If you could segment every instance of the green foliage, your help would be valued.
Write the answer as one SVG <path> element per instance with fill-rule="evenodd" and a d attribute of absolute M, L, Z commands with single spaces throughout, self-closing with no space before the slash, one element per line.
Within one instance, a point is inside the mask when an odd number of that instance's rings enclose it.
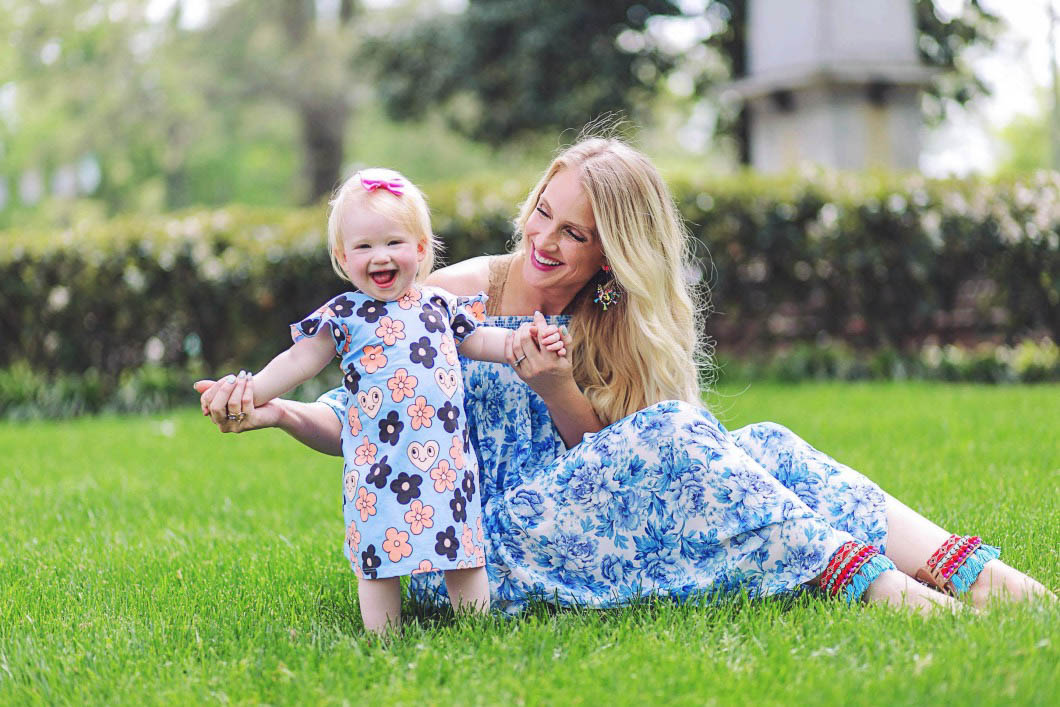
<path fill-rule="evenodd" d="M 1051 705 L 1060 689 L 1060 609 L 1055 605 L 994 607 L 980 615 L 916 617 L 883 606 L 849 607 L 813 595 L 752 602 L 740 597 L 708 606 L 653 601 L 617 610 L 554 612 L 541 605 L 515 619 L 454 620 L 449 614 L 409 605 L 404 636 L 386 646 L 364 634 L 358 612 L 356 581 L 341 553 L 340 460 L 316 455 L 278 431 L 222 436 L 193 409 L 163 416 L 101 417 L 70 422 L 0 424 L 4 471 L 0 476 L 0 704 L 339 704 L 369 694 L 371 704 L 704 704 L 779 705 L 825 703 L 968 704 Z M 993 388 L 932 385 L 813 385 L 787 387 L 758 384 L 744 392 L 727 389 L 712 407 L 730 429 L 765 418 L 785 424 L 827 453 L 867 475 L 892 494 L 952 532 L 976 534 L 1002 546 L 1004 560 L 1056 590 L 1060 569 L 1050 548 L 1060 547 L 1060 497 L 1053 489 L 1060 450 L 1051 443 L 1060 406 L 1057 386 Z"/>
<path fill-rule="evenodd" d="M 807 179 L 764 178 L 746 174 L 715 183 L 694 176 L 670 175 L 682 212 L 713 264 L 708 276 L 717 312 L 708 327 L 724 345 L 743 346 L 827 335 L 865 348 L 886 345 L 901 348 L 937 334 L 947 341 L 963 337 L 977 339 L 996 332 L 1010 338 L 1038 330 L 1060 339 L 1060 178 L 1051 172 L 1008 181 L 964 180 L 926 180 L 921 177 L 861 176 L 823 173 Z"/>
<path fill-rule="evenodd" d="M 789 383 L 794 382 L 834 380 L 850 381 L 867 380 L 929 380 L 955 382 L 998 383 L 1021 383 L 1060 382 L 1060 350 L 1052 340 L 1035 341 L 1027 339 L 1014 346 L 997 345 L 985 342 L 970 348 L 952 344 L 941 347 L 935 344 L 926 345 L 920 351 L 909 354 L 889 348 L 860 353 L 841 341 L 822 345 L 801 343 L 762 355 L 740 357 L 720 356 L 717 362 L 719 379 L 725 382 L 770 380 Z"/>
<path fill-rule="evenodd" d="M 1044 173 L 1025 181 L 940 181 L 824 174 L 810 179 L 767 179 L 745 175 L 708 181 L 697 175 L 670 174 L 681 210 L 697 238 L 715 309 L 707 328 L 725 351 L 735 353 L 824 337 L 863 350 L 885 346 L 915 357 L 926 340 L 947 343 L 1044 335 L 1060 341 L 1060 177 Z M 0 232 L 0 368 L 22 361 L 41 374 L 94 372 L 107 390 L 115 390 L 123 372 L 148 364 L 181 370 L 193 366 L 214 374 L 261 365 L 289 344 L 287 326 L 347 286 L 332 273 L 326 252 L 323 207 L 294 210 L 236 207 L 211 211 L 190 211 L 151 218 L 127 217 L 52 233 Z M 447 262 L 503 252 L 512 232 L 511 218 L 532 179 L 508 175 L 435 185 L 429 190 L 436 230 L 445 245 Z"/>
<path fill-rule="evenodd" d="M 622 32 L 643 33 L 650 17 L 680 15 L 678 3 L 667 0 L 558 2 L 554 0 L 471 0 L 465 12 L 444 20 L 434 17 L 370 44 L 369 53 L 380 65 L 377 85 L 393 116 L 403 118 L 421 116 L 438 104 L 449 103 L 451 122 L 466 135 L 495 144 L 544 129 L 567 129 L 587 123 L 592 117 L 615 110 L 629 112 L 654 91 L 656 80 L 673 66 L 673 59 L 652 45 L 636 51 L 623 50 L 616 41 Z"/>
<path fill-rule="evenodd" d="M 954 104 L 964 106 L 974 99 L 990 94 L 990 88 L 971 63 L 962 56 L 970 47 L 985 50 L 993 48 L 1004 25 L 999 16 L 983 6 L 981 0 L 962 0 L 958 3 L 947 3 L 948 17 L 938 11 L 940 3 L 935 0 L 915 0 L 916 23 L 919 34 L 918 48 L 920 56 L 925 63 L 940 70 L 940 74 L 928 90 L 925 111 L 931 123 L 941 121 Z"/>

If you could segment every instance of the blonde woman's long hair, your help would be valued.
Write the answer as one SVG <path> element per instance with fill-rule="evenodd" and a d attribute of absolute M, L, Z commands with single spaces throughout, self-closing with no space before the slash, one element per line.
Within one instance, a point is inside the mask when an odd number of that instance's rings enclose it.
<path fill-rule="evenodd" d="M 570 352 L 574 377 L 602 422 L 608 424 L 652 404 L 673 398 L 701 406 L 700 372 L 709 367 L 699 316 L 707 311 L 706 296 L 688 280 L 692 271 L 692 243 L 662 177 L 648 158 L 618 138 L 589 138 L 561 151 L 529 195 L 517 219 L 514 252 L 525 254 L 524 228 L 550 179 L 562 168 L 577 172 L 592 207 L 596 229 L 610 273 L 598 273 L 573 300 L 567 311 L 572 315 L 569 329 L 573 340 Z M 621 299 L 605 311 L 593 301 L 597 285 L 613 276 L 621 292 Z"/>

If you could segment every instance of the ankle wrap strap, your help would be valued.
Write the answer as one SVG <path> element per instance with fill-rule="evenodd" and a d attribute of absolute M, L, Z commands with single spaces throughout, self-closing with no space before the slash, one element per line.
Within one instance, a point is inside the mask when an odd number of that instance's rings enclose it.
<path fill-rule="evenodd" d="M 876 579 L 882 572 L 896 568 L 892 561 L 881 553 L 873 546 L 854 541 L 849 541 L 836 550 L 819 580 L 821 590 L 831 596 L 839 596 L 842 592 L 848 604 L 860 598 L 870 583 Z"/>
<path fill-rule="evenodd" d="M 967 536 L 951 535 L 929 558 L 926 565 L 918 570 L 915 576 L 917 580 L 953 596 L 966 592 L 982 571 L 986 563 L 1000 556 L 1000 550 L 992 546 L 984 545 L 978 536 Z"/>

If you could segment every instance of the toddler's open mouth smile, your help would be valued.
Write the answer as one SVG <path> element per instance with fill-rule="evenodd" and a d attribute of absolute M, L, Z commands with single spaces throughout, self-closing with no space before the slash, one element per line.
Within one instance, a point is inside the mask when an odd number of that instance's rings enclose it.
<path fill-rule="evenodd" d="M 375 285 L 384 288 L 389 287 L 396 280 L 397 274 L 397 269 L 391 270 L 379 271 L 368 274 Z"/>

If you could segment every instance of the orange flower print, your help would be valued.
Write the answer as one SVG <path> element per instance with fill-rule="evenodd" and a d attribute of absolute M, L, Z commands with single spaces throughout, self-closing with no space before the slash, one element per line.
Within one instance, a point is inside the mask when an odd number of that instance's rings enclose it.
<path fill-rule="evenodd" d="M 353 552 L 356 552 L 359 548 L 359 544 L 362 537 L 356 527 L 356 524 L 351 522 L 347 530 L 346 539 L 347 543 Z"/>
<path fill-rule="evenodd" d="M 402 558 L 407 557 L 412 554 L 412 547 L 408 542 L 409 538 L 409 534 L 392 527 L 387 529 L 386 534 L 386 539 L 382 544 L 382 548 L 388 555 L 391 562 L 399 562 Z"/>
<path fill-rule="evenodd" d="M 399 307 L 404 310 L 407 310 L 412 308 L 418 306 L 421 298 L 420 292 L 414 288 L 410 288 L 402 297 L 397 300 Z"/>
<path fill-rule="evenodd" d="M 360 513 L 362 523 L 367 521 L 368 517 L 376 514 L 375 504 L 376 502 L 376 494 L 368 492 L 366 488 L 362 486 L 358 491 L 358 497 L 355 501 L 355 507 Z"/>
<path fill-rule="evenodd" d="M 422 532 L 424 528 L 429 528 L 433 527 L 433 518 L 434 510 L 432 506 L 424 506 L 420 500 L 414 500 L 410 506 L 410 510 L 404 514 L 404 521 L 410 525 L 410 530 L 413 534 L 418 535 Z"/>
<path fill-rule="evenodd" d="M 485 321 L 485 309 L 486 311 L 485 303 L 480 300 L 478 300 L 470 304 L 470 310 L 474 319 L 480 322 Z"/>
<path fill-rule="evenodd" d="M 450 450 L 450 455 L 453 460 L 453 464 L 456 469 L 463 469 L 464 467 L 463 444 L 460 436 L 454 436 Z"/>
<path fill-rule="evenodd" d="M 421 561 L 417 569 L 413 570 L 411 574 L 418 574 L 430 572 L 434 570 L 432 563 L 427 559 Z"/>
<path fill-rule="evenodd" d="M 359 465 L 374 464 L 377 451 L 377 446 L 371 442 L 366 435 L 362 444 L 357 447 L 355 451 L 355 464 Z"/>
<path fill-rule="evenodd" d="M 412 429 L 416 430 L 422 427 L 431 427 L 433 417 L 435 413 L 435 408 L 427 404 L 425 396 L 418 396 L 413 404 L 406 409 L 409 416 Z"/>
<path fill-rule="evenodd" d="M 482 543 L 484 540 L 484 534 L 483 532 L 481 516 L 476 517 L 476 538 L 479 543 Z"/>
<path fill-rule="evenodd" d="M 473 542 L 473 531 L 471 527 L 465 523 L 463 527 L 461 542 L 465 555 L 470 556 L 474 555 L 477 549 Z"/>
<path fill-rule="evenodd" d="M 335 335 L 337 342 L 342 344 L 342 348 L 337 350 L 342 354 L 348 353 L 350 349 L 350 341 L 351 339 L 348 325 L 339 323 L 340 333 Z"/>
<path fill-rule="evenodd" d="M 457 351 L 453 340 L 451 336 L 447 334 L 442 336 L 439 346 L 440 352 L 445 356 L 446 360 L 449 365 L 456 365 L 459 361 Z"/>
<path fill-rule="evenodd" d="M 394 402 L 400 402 L 406 397 L 412 398 L 419 380 L 415 376 L 409 375 L 405 368 L 396 369 L 394 376 L 387 381 L 387 386 L 392 392 L 392 398 Z"/>
<path fill-rule="evenodd" d="M 356 436 L 360 434 L 362 427 L 359 415 L 359 411 L 355 405 L 348 405 L 348 419 L 351 436 Z"/>
<path fill-rule="evenodd" d="M 464 560 L 460 560 L 457 564 L 457 569 L 465 569 L 470 568 L 470 565 L 466 562 Z"/>
<path fill-rule="evenodd" d="M 405 325 L 403 321 L 396 321 L 389 317 L 385 317 L 380 318 L 375 334 L 382 338 L 386 346 L 393 346 L 397 340 L 405 339 L 405 335 L 404 331 Z"/>
<path fill-rule="evenodd" d="M 485 565 L 485 561 L 484 550 L 481 546 L 477 546 L 475 553 L 474 567 L 480 567 Z"/>
<path fill-rule="evenodd" d="M 383 346 L 365 346 L 363 349 L 364 356 L 360 358 L 361 365 L 364 366 L 366 373 L 371 374 L 386 366 L 387 358 L 382 352 Z"/>
<path fill-rule="evenodd" d="M 436 492 L 441 493 L 445 491 L 452 491 L 454 488 L 454 482 L 456 478 L 456 471 L 451 468 L 448 460 L 442 460 L 435 468 L 430 471 L 430 476 L 434 483 L 434 488 Z"/>

